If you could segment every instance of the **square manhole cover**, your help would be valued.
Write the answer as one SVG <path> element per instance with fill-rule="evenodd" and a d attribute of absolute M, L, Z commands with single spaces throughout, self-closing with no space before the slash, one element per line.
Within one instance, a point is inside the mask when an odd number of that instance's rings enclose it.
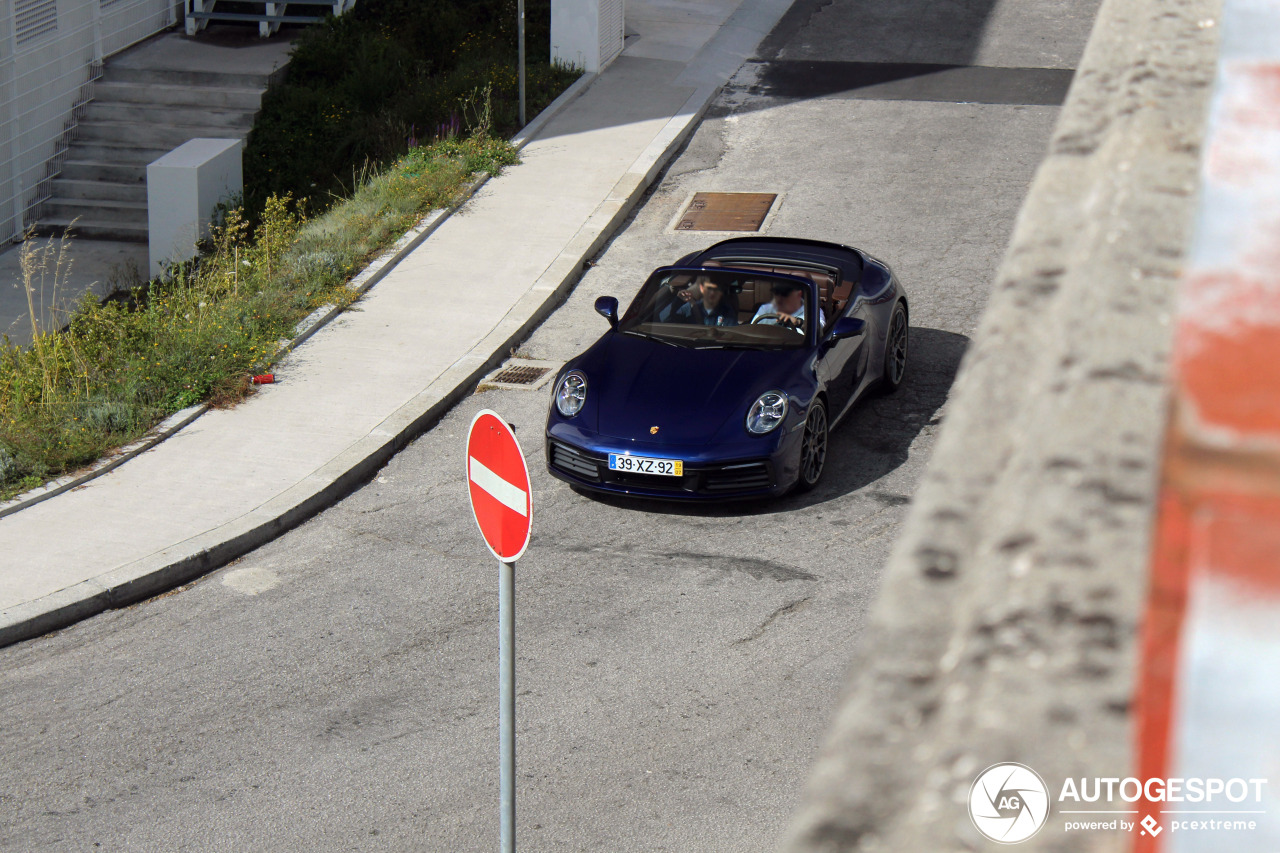
<path fill-rule="evenodd" d="M 674 229 L 680 231 L 729 231 L 758 232 L 777 197 L 775 193 L 697 192 L 678 219 Z"/>

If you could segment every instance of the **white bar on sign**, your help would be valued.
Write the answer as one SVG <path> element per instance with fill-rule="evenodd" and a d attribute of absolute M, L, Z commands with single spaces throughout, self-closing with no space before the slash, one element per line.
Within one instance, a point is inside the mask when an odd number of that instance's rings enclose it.
<path fill-rule="evenodd" d="M 527 517 L 527 493 L 504 479 L 489 469 L 473 457 L 469 457 L 469 479 L 501 503 L 521 515 Z"/>

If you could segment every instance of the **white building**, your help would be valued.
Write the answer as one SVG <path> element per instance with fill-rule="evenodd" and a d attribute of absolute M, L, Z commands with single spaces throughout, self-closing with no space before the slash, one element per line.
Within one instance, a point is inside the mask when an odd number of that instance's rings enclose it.
<path fill-rule="evenodd" d="M 49 181 L 59 173 L 76 122 L 93 96 L 94 82 L 101 77 L 104 59 L 185 20 L 191 32 L 208 19 L 244 21 L 259 20 L 263 36 L 285 21 L 319 19 L 284 15 L 285 4 L 266 3 L 266 13 L 256 16 L 212 11 L 214 0 L 0 0 L 0 241 L 19 239 L 39 216 L 41 204 L 50 198 Z M 552 49 L 554 58 L 595 72 L 603 69 L 623 48 L 624 0 L 552 0 Z M 313 0 L 305 6 L 331 5 L 335 15 L 354 5 L 354 0 Z"/>
<path fill-rule="evenodd" d="M 56 172 L 78 109 L 91 100 L 93 83 L 100 74 L 104 58 L 177 23 L 183 6 L 180 0 L 0 0 L 0 238 L 20 237 L 40 202 L 47 198 L 47 182 Z"/>

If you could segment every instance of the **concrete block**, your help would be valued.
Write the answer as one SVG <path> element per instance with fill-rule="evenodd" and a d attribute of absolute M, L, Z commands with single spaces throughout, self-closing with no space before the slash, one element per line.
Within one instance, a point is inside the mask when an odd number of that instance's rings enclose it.
<path fill-rule="evenodd" d="M 147 201 L 149 236 L 150 276 L 158 276 L 164 262 L 184 260 L 194 256 L 197 241 L 207 236 L 212 215 L 217 205 L 241 193 L 243 184 L 242 167 L 242 139 L 197 138 L 190 140 L 147 166 Z"/>
<path fill-rule="evenodd" d="M 584 69 L 587 73 L 598 73 L 622 52 L 624 37 L 624 0 L 552 0 L 551 53 L 553 60 Z"/>

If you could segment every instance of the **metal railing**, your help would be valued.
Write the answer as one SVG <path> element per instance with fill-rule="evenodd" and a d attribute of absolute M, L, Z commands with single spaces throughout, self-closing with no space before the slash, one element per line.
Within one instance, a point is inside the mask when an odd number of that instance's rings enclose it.
<path fill-rule="evenodd" d="M 71 134 L 85 106 L 92 100 L 94 83 L 101 75 L 103 59 L 177 23 L 179 7 L 174 0 L 63 0 L 33 14 L 31 0 L 0 0 L 0 163 L 0 232 L 8 239 L 20 239 L 26 227 L 37 219 L 39 206 L 50 197 L 48 182 L 60 172 Z"/>
<path fill-rule="evenodd" d="M 321 20 L 323 16 L 314 11 L 320 8 L 328 9 L 330 14 L 336 17 L 351 9 L 355 4 L 355 0 L 302 0 L 292 3 L 263 0 L 236 0 L 239 8 L 249 5 L 262 6 L 262 11 L 219 12 L 215 10 L 218 0 L 185 0 L 186 5 L 185 18 L 187 35 L 194 35 L 212 21 L 258 22 L 260 36 L 265 38 L 275 33 L 283 23 L 312 23 Z M 291 5 L 312 11 L 289 11 Z"/>

